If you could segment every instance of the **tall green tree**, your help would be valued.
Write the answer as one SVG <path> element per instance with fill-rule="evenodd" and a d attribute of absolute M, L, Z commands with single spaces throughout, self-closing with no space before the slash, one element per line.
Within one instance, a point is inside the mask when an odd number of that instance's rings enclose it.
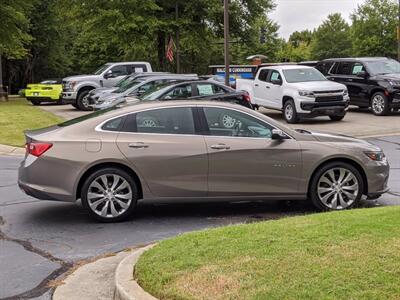
<path fill-rule="evenodd" d="M 351 55 L 352 47 L 352 40 L 350 36 L 350 27 L 347 23 L 342 17 L 340 13 L 336 13 L 328 16 L 328 18 L 315 30 L 314 34 L 314 38 L 312 42 L 311 53 L 312 57 L 317 60 L 334 57 L 347 57 Z"/>
<path fill-rule="evenodd" d="M 398 17 L 398 3 L 394 0 L 366 0 L 364 4 L 360 5 L 351 16 L 352 21 L 353 23 L 351 32 L 353 43 L 354 54 L 358 56 L 385 56 L 396 57 L 396 29 Z"/>
<path fill-rule="evenodd" d="M 291 34 L 288 41 L 295 47 L 299 47 L 301 45 L 299 44 L 304 44 L 309 45 L 311 42 L 313 38 L 313 32 L 310 30 L 305 30 L 301 31 L 296 31 Z"/>

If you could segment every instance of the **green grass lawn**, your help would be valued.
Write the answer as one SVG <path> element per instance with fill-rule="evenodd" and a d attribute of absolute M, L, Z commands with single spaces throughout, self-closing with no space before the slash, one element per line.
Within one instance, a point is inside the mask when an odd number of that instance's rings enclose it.
<path fill-rule="evenodd" d="M 136 267 L 134 276 L 143 288 L 160 299 L 333 299 L 400 299 L 400 207 L 385 207 L 318 214 L 250 224 L 233 226 L 186 234 L 162 242 L 141 257 Z"/>
<path fill-rule="evenodd" d="M 5 144 L 13 146 L 23 146 L 25 142 L 24 133 L 23 135 L 24 130 L 41 128 L 61 122 L 62 119 L 48 112 L 43 111 L 39 108 L 34 106 L 23 98 L 12 98 L 7 102 L 0 101 L 0 144 Z"/>

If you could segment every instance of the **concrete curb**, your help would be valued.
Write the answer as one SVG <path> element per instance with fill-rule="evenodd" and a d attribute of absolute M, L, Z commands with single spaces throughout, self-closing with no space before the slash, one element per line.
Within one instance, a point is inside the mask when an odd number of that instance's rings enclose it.
<path fill-rule="evenodd" d="M 0 144 L 0 155 L 6 155 L 17 156 L 21 156 L 25 155 L 25 150 L 24 148 L 11 146 Z"/>
<path fill-rule="evenodd" d="M 137 282 L 133 279 L 133 275 L 134 267 L 141 255 L 146 251 L 150 249 L 157 244 L 152 244 L 145 247 L 136 250 L 121 261 L 118 266 L 115 273 L 115 287 L 114 300 L 157 300 L 157 299 L 142 289 Z"/>

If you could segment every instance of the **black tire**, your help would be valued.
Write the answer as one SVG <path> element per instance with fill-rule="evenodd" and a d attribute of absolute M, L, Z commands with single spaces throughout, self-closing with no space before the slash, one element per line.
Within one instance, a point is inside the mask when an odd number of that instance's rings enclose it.
<path fill-rule="evenodd" d="M 371 98 L 371 109 L 374 114 L 378 116 L 384 116 L 389 114 L 390 110 L 388 98 L 383 92 L 378 92 L 374 94 L 373 94 Z"/>
<path fill-rule="evenodd" d="M 75 103 L 70 104 L 74 107 L 74 108 L 79 109 L 78 105 Z"/>
<path fill-rule="evenodd" d="M 36 99 L 32 99 L 30 100 L 33 105 L 37 106 L 41 104 L 41 101 Z"/>
<path fill-rule="evenodd" d="M 63 105 L 64 104 L 62 99 L 58 99 L 56 103 L 58 105 Z"/>
<path fill-rule="evenodd" d="M 311 181 L 309 188 L 309 196 L 313 205 L 320 211 L 326 211 L 337 210 L 350 209 L 358 206 L 363 193 L 364 183 L 362 177 L 360 173 L 355 167 L 350 164 L 343 162 L 331 162 L 319 168 L 315 173 Z M 328 171 L 335 169 L 334 176 L 336 177 L 335 181 L 340 179 L 337 169 L 344 169 L 352 173 L 357 181 L 357 187 L 354 192 L 358 193 L 354 196 L 353 202 L 347 206 L 343 208 L 339 207 L 335 208 L 330 207 L 321 200 L 318 191 L 318 185 L 320 180 Z M 324 182 L 320 184 L 325 184 L 329 189 L 329 184 Z M 355 181 L 349 181 L 348 184 L 354 184 Z M 342 181 L 348 177 L 346 176 L 342 177 Z M 349 191 L 344 189 L 338 187 L 337 189 Z M 327 194 L 322 194 L 323 199 Z M 331 192 L 327 191 L 325 192 L 329 194 Z M 331 207 L 333 201 L 331 199 Z M 326 201 L 329 201 L 330 196 Z M 347 200 L 351 200 L 349 197 Z"/>
<path fill-rule="evenodd" d="M 341 115 L 330 115 L 329 118 L 333 121 L 339 121 L 344 120 L 342 119 L 346 116 L 345 115 L 339 116 Z"/>
<path fill-rule="evenodd" d="M 138 187 L 136 183 L 130 175 L 125 171 L 121 169 L 113 167 L 110 167 L 98 170 L 91 174 L 85 181 L 82 188 L 81 192 L 81 196 L 82 204 L 91 217 L 92 217 L 99 221 L 108 223 L 124 221 L 131 216 L 135 209 L 139 195 L 138 191 L 139 191 Z M 122 213 L 115 217 L 110 215 L 102 216 L 94 211 L 89 204 L 88 193 L 91 184 L 97 180 L 101 175 L 109 175 L 107 179 L 113 178 L 112 175 L 116 175 L 120 177 L 119 182 L 124 182 L 120 179 L 122 178 L 129 186 L 131 194 L 129 205 Z M 105 202 L 109 202 L 107 205 L 106 211 L 111 213 L 111 205 L 118 210 L 118 207 L 121 211 L 125 208 L 119 205 L 117 201 L 121 201 L 121 199 L 117 199 L 115 195 L 113 200 L 108 199 L 104 201 L 96 206 L 96 208 L 104 208 L 107 204 Z M 99 198 L 93 198 L 91 202 L 92 206 L 95 201 L 100 200 Z M 104 183 L 100 185 L 104 188 Z M 97 193 L 102 193 L 99 189 Z M 119 194 L 125 196 L 128 194 Z M 108 189 L 111 188 L 109 184 Z M 104 200 L 107 196 L 104 196 Z M 104 203 L 102 207 L 101 206 Z"/>
<path fill-rule="evenodd" d="M 89 111 L 93 109 L 89 106 L 89 103 L 87 99 L 88 95 L 90 91 L 91 90 L 85 90 L 81 92 L 78 95 L 77 99 L 77 103 L 78 109 L 84 111 Z"/>
<path fill-rule="evenodd" d="M 290 99 L 285 102 L 283 110 L 283 115 L 286 122 L 291 124 L 298 123 L 299 121 L 299 119 L 294 102 L 292 99 Z"/>

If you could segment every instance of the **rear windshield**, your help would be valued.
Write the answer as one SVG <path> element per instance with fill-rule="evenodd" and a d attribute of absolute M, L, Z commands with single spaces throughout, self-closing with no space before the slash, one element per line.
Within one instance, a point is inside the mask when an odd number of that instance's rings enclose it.
<path fill-rule="evenodd" d="M 121 108 L 121 106 L 117 105 L 101 110 L 96 111 L 92 113 L 69 120 L 59 124 L 57 126 L 61 127 L 65 127 L 79 123 L 83 121 L 91 119 L 102 115 L 108 112 Z"/>
<path fill-rule="evenodd" d="M 291 69 L 283 70 L 284 75 L 287 82 L 290 83 L 308 82 L 315 81 L 324 81 L 328 80 L 323 76 L 323 74 L 317 70 L 313 68 L 304 68 L 300 69 Z"/>

